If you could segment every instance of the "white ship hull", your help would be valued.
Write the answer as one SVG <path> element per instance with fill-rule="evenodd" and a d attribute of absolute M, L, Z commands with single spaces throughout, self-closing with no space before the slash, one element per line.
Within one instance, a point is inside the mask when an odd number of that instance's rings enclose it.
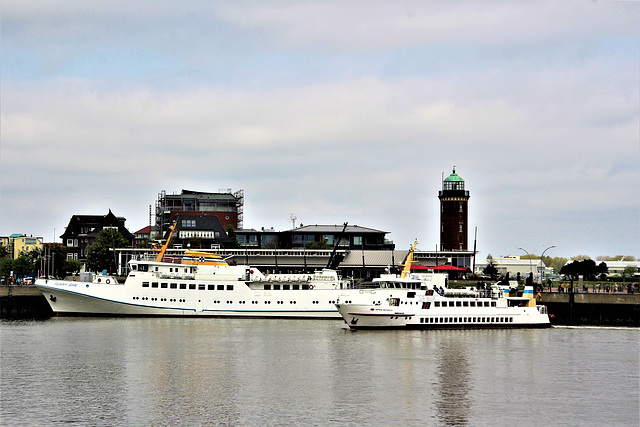
<path fill-rule="evenodd" d="M 302 284 L 279 282 L 231 280 L 203 280 L 159 279 L 152 273 L 138 273 L 130 275 L 124 284 L 116 284 L 115 279 L 98 276 L 90 282 L 38 279 L 35 284 L 45 297 L 55 313 L 61 315 L 154 316 L 272 317 L 277 318 L 322 318 L 341 319 L 335 304 L 343 302 L 369 304 L 380 303 L 391 297 L 407 291 L 393 288 L 359 289 L 345 288 L 345 282 L 310 282 Z M 182 284 L 188 289 L 179 289 Z"/>
<path fill-rule="evenodd" d="M 488 297 L 482 298 L 470 295 L 452 298 L 431 293 L 430 295 L 416 295 L 409 298 L 395 298 L 380 304 L 336 304 L 340 314 L 350 329 L 462 329 L 485 328 L 543 328 L 552 326 L 545 306 L 536 306 L 533 298 Z"/>

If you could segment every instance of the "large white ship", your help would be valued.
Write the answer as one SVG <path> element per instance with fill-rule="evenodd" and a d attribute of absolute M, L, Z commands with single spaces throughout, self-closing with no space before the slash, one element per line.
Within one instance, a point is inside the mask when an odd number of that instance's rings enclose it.
<path fill-rule="evenodd" d="M 257 269 L 244 265 L 231 265 L 219 256 L 208 253 L 188 251 L 180 258 L 165 257 L 166 244 L 157 255 L 144 259 L 136 259 L 129 262 L 130 271 L 124 283 L 119 283 L 116 277 L 104 274 L 83 273 L 75 280 L 38 279 L 35 284 L 45 297 L 55 313 L 61 315 L 176 316 L 273 317 L 341 318 L 335 304 L 340 302 L 365 304 L 379 302 L 396 296 L 401 291 L 396 286 L 415 292 L 427 289 L 434 285 L 440 286 L 445 285 L 447 275 L 438 273 L 418 274 L 419 279 L 398 281 L 396 277 L 389 275 L 389 280 L 379 279 L 365 287 L 357 286 L 353 281 L 342 279 L 335 270 L 325 269 L 309 274 L 279 274 L 265 275 Z M 403 276 L 407 276 L 411 260 L 411 253 L 406 260 Z"/>
<path fill-rule="evenodd" d="M 343 302 L 336 304 L 341 315 L 350 329 L 460 329 L 483 328 L 542 328 L 551 326 L 546 306 L 537 305 L 533 293 L 533 287 L 526 286 L 521 296 L 514 295 L 508 286 L 502 288 L 497 285 L 493 285 L 486 289 L 432 289 L 415 292 L 405 292 L 382 301 L 373 303 Z"/>

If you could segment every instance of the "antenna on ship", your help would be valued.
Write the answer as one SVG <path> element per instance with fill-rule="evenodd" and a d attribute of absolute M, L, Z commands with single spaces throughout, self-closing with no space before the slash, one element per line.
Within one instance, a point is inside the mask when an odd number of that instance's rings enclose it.
<path fill-rule="evenodd" d="M 296 226 L 295 228 L 295 222 L 297 218 L 294 213 L 290 213 L 289 216 L 289 220 L 292 221 L 292 225 L 295 230 Z"/>

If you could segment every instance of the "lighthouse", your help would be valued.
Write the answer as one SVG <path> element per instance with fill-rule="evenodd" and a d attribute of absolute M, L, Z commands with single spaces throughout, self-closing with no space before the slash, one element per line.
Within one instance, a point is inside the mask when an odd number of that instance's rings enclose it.
<path fill-rule="evenodd" d="M 440 204 L 441 208 L 440 217 L 440 251 L 466 251 L 468 242 L 468 208 L 469 192 L 465 190 L 465 181 L 456 173 L 454 165 L 453 171 L 442 183 L 442 189 L 439 193 Z"/>

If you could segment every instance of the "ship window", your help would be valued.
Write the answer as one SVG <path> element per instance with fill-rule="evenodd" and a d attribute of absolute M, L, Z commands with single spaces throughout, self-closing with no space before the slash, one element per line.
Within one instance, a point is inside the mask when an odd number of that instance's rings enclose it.
<path fill-rule="evenodd" d="M 227 291 L 233 291 L 234 289 L 234 285 L 227 285 Z"/>
<path fill-rule="evenodd" d="M 293 286 L 292 284 L 293 290 L 300 290 L 300 285 L 296 284 L 295 284 Z"/>
<path fill-rule="evenodd" d="M 207 288 L 209 290 L 215 290 L 215 285 L 211 284 L 209 284 Z"/>
<path fill-rule="evenodd" d="M 280 290 L 280 285 L 278 284 L 274 284 L 273 286 L 273 290 Z"/>
<path fill-rule="evenodd" d="M 513 322 L 513 317 L 510 317 L 509 320 L 509 322 Z"/>
<path fill-rule="evenodd" d="M 165 282 L 164 282 L 162 283 L 161 283 L 160 287 L 166 289 L 168 286 L 169 285 Z"/>
<path fill-rule="evenodd" d="M 181 283 L 179 287 L 181 289 L 186 289 L 186 285 L 185 283 Z"/>
<path fill-rule="evenodd" d="M 223 291 L 224 289 L 224 285 L 219 284 L 218 286 L 217 284 L 217 290 Z"/>
<path fill-rule="evenodd" d="M 440 307 L 440 303 L 439 301 L 435 301 L 434 303 L 434 307 Z"/>
<path fill-rule="evenodd" d="M 484 307 L 489 307 L 489 302 L 487 301 L 484 302 Z"/>
<path fill-rule="evenodd" d="M 206 289 L 206 285 L 202 284 L 199 284 L 198 286 L 198 290 L 204 290 Z"/>
<path fill-rule="evenodd" d="M 196 288 L 196 284 L 189 284 L 189 289 L 191 290 L 195 290 Z"/>
<path fill-rule="evenodd" d="M 140 265 L 138 265 L 138 269 L 139 271 L 144 272 L 148 271 L 148 265 L 144 264 Z"/>
<path fill-rule="evenodd" d="M 264 290 L 271 290 L 271 285 L 269 284 L 265 284 L 264 286 Z"/>
<path fill-rule="evenodd" d="M 142 282 L 142 287 L 149 287 L 149 282 Z"/>
<path fill-rule="evenodd" d="M 476 305 L 475 301 L 471 301 L 470 303 L 470 307 L 475 307 Z"/>
<path fill-rule="evenodd" d="M 302 286 L 302 290 L 309 290 L 309 285 L 307 284 L 303 284 Z"/>
<path fill-rule="evenodd" d="M 290 285 L 286 284 L 284 285 L 283 286 L 283 290 L 290 290 Z"/>
<path fill-rule="evenodd" d="M 170 286 L 171 289 L 177 289 L 177 283 L 171 283 Z"/>
<path fill-rule="evenodd" d="M 468 301 L 464 301 L 463 304 L 464 307 L 468 307 L 469 306 L 469 302 Z"/>
<path fill-rule="evenodd" d="M 456 307 L 460 307 L 462 306 L 462 302 L 460 301 L 456 301 Z"/>
<path fill-rule="evenodd" d="M 158 288 L 158 282 L 152 282 L 151 285 L 152 288 Z"/>
<path fill-rule="evenodd" d="M 496 307 L 496 302 L 494 301 L 492 301 L 491 304 L 492 307 Z"/>

